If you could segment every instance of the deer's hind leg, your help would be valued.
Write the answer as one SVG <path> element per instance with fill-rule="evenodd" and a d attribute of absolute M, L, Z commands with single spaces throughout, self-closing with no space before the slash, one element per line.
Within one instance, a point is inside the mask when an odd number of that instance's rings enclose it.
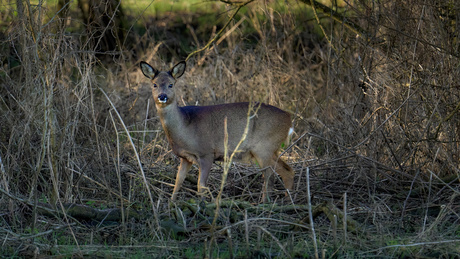
<path fill-rule="evenodd" d="M 291 192 L 293 189 L 294 179 L 295 173 L 291 167 L 287 164 L 279 157 L 275 154 L 273 158 L 274 162 L 272 163 L 276 164 L 275 168 L 274 169 L 281 178 L 286 189 L 290 190 Z"/>
<path fill-rule="evenodd" d="M 273 172 L 276 172 L 281 178 L 286 189 L 293 191 L 294 177 L 295 173 L 291 167 L 287 164 L 277 155 L 278 151 L 272 152 L 266 152 L 266 150 L 259 150 L 259 152 L 252 152 L 253 156 L 259 164 L 260 168 L 265 168 L 263 173 L 264 177 L 263 193 L 262 202 L 269 202 L 269 194 L 273 189 Z"/>
<path fill-rule="evenodd" d="M 198 193 L 202 198 L 207 193 L 205 192 L 210 192 L 206 185 L 210 170 L 212 166 L 213 162 L 213 157 L 208 155 L 209 156 L 206 156 L 200 157 L 198 161 L 199 165 L 199 176 L 197 190 L 198 188 Z"/>
<path fill-rule="evenodd" d="M 273 169 L 271 168 L 274 164 L 274 162 L 272 158 L 272 152 L 269 153 L 264 150 L 260 150 L 258 151 L 252 151 L 251 153 L 261 168 L 264 169 L 263 172 L 264 179 L 263 188 L 262 202 L 269 202 L 269 193 L 272 192 L 273 188 Z"/>

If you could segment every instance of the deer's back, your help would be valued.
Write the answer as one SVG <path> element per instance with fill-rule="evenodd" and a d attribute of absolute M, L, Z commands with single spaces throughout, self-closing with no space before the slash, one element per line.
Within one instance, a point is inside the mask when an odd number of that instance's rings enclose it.
<path fill-rule="evenodd" d="M 180 107 L 184 120 L 184 126 L 186 131 L 194 141 L 195 145 L 189 145 L 188 151 L 198 156 L 211 152 L 213 153 L 216 160 L 223 157 L 224 149 L 224 139 L 225 133 L 224 121 L 227 117 L 228 146 L 229 151 L 233 151 L 243 135 L 247 122 L 247 117 L 251 116 L 248 130 L 248 134 L 243 144 L 240 148 L 242 155 L 255 147 L 259 147 L 263 145 L 274 152 L 279 148 L 282 142 L 286 140 L 291 124 L 290 114 L 274 106 L 263 104 L 257 109 L 259 104 L 255 103 L 250 114 L 248 115 L 249 103 L 232 103 L 209 106 L 188 106 Z M 254 115 L 255 109 L 257 111 Z"/>

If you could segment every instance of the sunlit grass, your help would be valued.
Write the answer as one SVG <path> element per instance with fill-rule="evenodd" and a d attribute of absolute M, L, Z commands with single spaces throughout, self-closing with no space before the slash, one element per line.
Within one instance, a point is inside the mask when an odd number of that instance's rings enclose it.
<path fill-rule="evenodd" d="M 219 9 L 223 8 L 223 4 L 219 2 L 213 2 L 200 0 L 180 1 L 169 1 L 165 0 L 153 1 L 145 1 L 127 0 L 122 2 L 123 7 L 128 11 L 139 14 L 148 15 L 156 15 L 164 13 L 173 12 L 205 12 L 216 9 L 216 7 Z"/>

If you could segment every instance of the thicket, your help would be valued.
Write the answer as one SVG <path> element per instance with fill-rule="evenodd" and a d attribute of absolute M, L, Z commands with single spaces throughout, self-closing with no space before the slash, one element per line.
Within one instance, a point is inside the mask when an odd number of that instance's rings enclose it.
<path fill-rule="evenodd" d="M 106 1 L 85 7 L 90 1 L 48 3 L 24 1 L 8 1 L 0 5 L 0 256 L 17 257 L 62 255 L 67 257 L 91 255 L 112 256 L 276 258 L 293 257 L 434 257 L 452 258 L 460 256 L 460 83 L 460 44 L 460 2 L 453 0 L 357 1 L 254 1 L 248 3 L 224 26 L 237 9 L 238 3 L 203 2 L 209 9 L 156 12 L 153 17 L 134 11 L 122 1 Z M 283 154 L 297 173 L 294 192 L 287 199 L 282 191 L 273 194 L 273 204 L 259 205 L 263 178 L 257 166 L 235 164 L 231 168 L 215 223 L 215 206 L 211 198 L 197 202 L 195 174 L 190 173 L 177 204 L 169 202 L 178 162 L 167 143 L 152 102 L 148 83 L 137 66 L 142 59 L 162 70 L 187 57 L 188 69 L 178 84 L 181 94 L 180 105 L 201 105 L 254 100 L 272 104 L 292 113 L 296 133 Z M 215 164 L 208 184 L 214 198 L 218 195 L 224 165 Z M 217 35 L 217 39 L 204 50 L 189 57 L 192 51 L 202 48 Z"/>

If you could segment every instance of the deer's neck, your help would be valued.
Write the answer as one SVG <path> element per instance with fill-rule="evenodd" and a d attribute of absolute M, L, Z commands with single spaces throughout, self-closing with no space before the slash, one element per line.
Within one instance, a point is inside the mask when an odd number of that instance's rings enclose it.
<path fill-rule="evenodd" d="M 187 130 L 185 120 L 185 116 L 179 107 L 175 104 L 172 104 L 162 108 L 157 106 L 158 113 L 164 130 L 169 141 L 173 146 L 173 147 L 179 143 L 184 143 L 184 139 L 186 142 Z"/>
<path fill-rule="evenodd" d="M 183 123 L 183 116 L 181 112 L 179 107 L 175 104 L 171 104 L 165 107 L 158 107 L 157 105 L 157 109 L 160 119 L 160 120 L 165 131 L 170 131 L 181 127 Z"/>

